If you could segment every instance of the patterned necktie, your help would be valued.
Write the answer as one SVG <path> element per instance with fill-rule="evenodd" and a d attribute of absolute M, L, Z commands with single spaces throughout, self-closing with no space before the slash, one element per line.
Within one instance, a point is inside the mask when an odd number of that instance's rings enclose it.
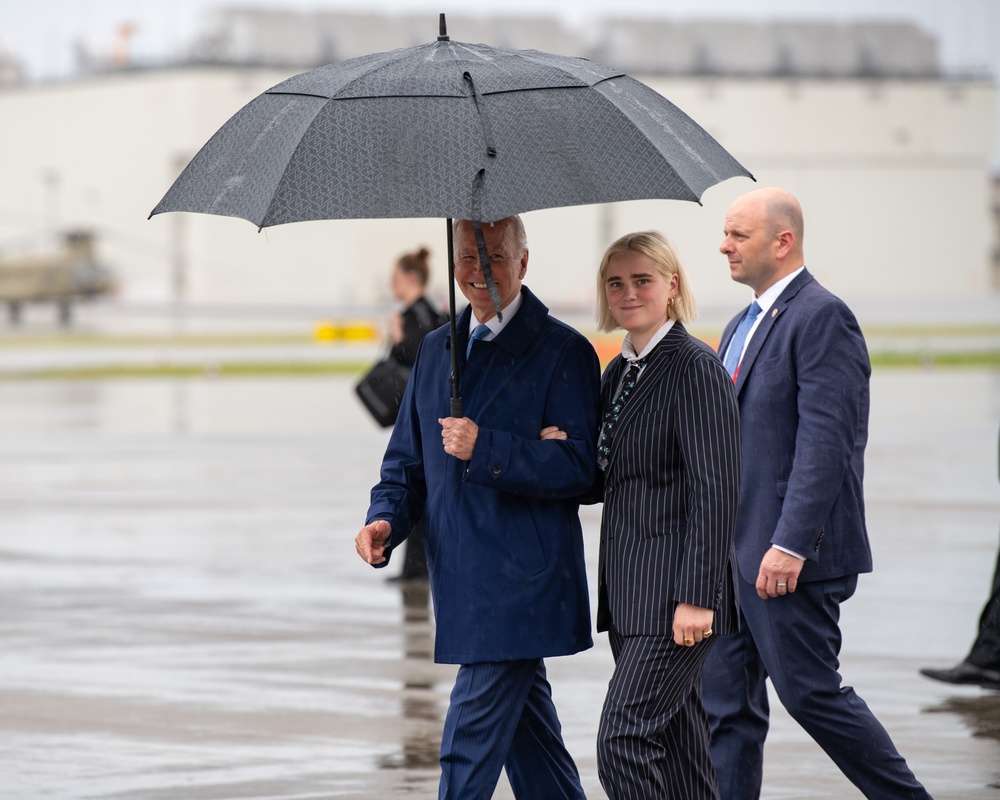
<path fill-rule="evenodd" d="M 485 324 L 480 323 L 473 331 L 468 341 L 466 354 L 467 360 L 469 356 L 474 342 L 484 338 L 490 333 L 490 328 Z"/>
<path fill-rule="evenodd" d="M 597 463 L 602 471 L 606 471 L 609 463 L 611 439 L 612 433 L 618 421 L 623 408 L 635 387 L 640 370 L 646 362 L 648 357 L 644 357 L 631 362 L 624 378 L 620 392 L 611 405 L 605 412 L 597 446 Z"/>
<path fill-rule="evenodd" d="M 753 301 L 746 314 L 739 323 L 733 335 L 725 358 L 724 365 L 728 373 L 735 381 L 743 350 L 748 334 L 761 310 L 757 302 Z"/>

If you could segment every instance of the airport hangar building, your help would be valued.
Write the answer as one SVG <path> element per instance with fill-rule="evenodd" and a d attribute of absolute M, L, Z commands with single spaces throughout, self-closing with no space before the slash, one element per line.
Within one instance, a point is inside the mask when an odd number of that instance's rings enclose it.
<path fill-rule="evenodd" d="M 605 20 L 598 29 L 576 30 L 548 18 L 448 18 L 452 39 L 586 56 L 621 68 L 669 98 L 710 132 L 754 174 L 759 185 L 780 185 L 796 193 L 806 210 L 806 262 L 825 284 L 865 313 L 895 315 L 911 321 L 943 308 L 996 300 L 1000 289 L 992 166 L 997 85 L 989 77 L 942 75 L 935 41 L 912 24 Z M 0 171 L 6 191 L 0 205 L 0 248 L 58 228 L 95 229 L 102 259 L 118 273 L 122 288 L 117 303 L 285 307 L 333 316 L 382 315 L 389 300 L 388 277 L 398 254 L 423 244 L 432 250 L 434 296 L 445 298 L 445 223 L 435 219 L 308 222 L 262 230 L 243 220 L 195 214 L 147 215 L 191 156 L 231 115 L 259 93 L 289 76 L 324 63 L 433 40 L 436 19 L 340 14 L 301 14 L 229 9 L 210 18 L 187 52 L 169 64 L 109 63 L 95 57 L 71 80 L 0 85 Z M 695 287 L 703 324 L 717 325 L 746 300 L 746 289 L 733 284 L 718 249 L 726 207 L 753 184 L 749 179 L 731 179 L 706 191 L 702 205 L 676 201 L 647 201 L 531 212 L 525 215 L 531 253 L 527 283 L 554 308 L 587 320 L 594 302 L 594 276 L 602 251 L 615 237 L 630 230 L 658 228 L 675 241 Z"/>

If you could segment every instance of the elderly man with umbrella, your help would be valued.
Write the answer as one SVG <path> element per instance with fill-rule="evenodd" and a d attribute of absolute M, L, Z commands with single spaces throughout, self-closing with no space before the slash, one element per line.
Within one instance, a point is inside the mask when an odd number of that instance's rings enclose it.
<path fill-rule="evenodd" d="M 456 282 L 470 304 L 458 319 L 456 340 L 445 327 L 429 334 L 423 341 L 382 466 L 380 483 L 374 488 L 366 524 L 356 538 L 357 553 L 368 563 L 382 567 L 417 519 L 424 518 L 430 578 L 436 618 L 435 660 L 460 665 L 445 722 L 441 751 L 441 798 L 490 798 L 504 765 L 516 797 L 575 798 L 584 796 L 575 764 L 564 746 L 543 658 L 571 654 L 592 646 L 583 538 L 576 499 L 593 483 L 596 469 L 595 435 L 598 423 L 599 361 L 585 337 L 549 316 L 546 307 L 522 283 L 529 259 L 521 219 L 513 216 L 482 228 L 501 308 L 498 315 L 483 275 L 471 223 L 459 220 L 455 233 Z M 450 351 L 458 351 L 465 417 L 448 417 Z M 565 440 L 541 440 L 541 430 L 555 425 L 568 434 Z"/>

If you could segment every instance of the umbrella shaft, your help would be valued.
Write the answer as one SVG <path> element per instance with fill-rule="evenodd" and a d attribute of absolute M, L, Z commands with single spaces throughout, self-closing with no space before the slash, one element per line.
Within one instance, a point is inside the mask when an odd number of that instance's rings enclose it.
<path fill-rule="evenodd" d="M 450 379 L 452 391 L 450 402 L 450 416 L 454 418 L 461 418 L 463 414 L 462 400 L 459 394 L 459 378 L 457 358 L 457 344 L 455 281 L 454 268 L 453 220 L 449 218 L 446 222 L 447 228 L 447 256 L 449 284 L 449 312 L 451 345 L 450 349 L 451 361 L 451 375 Z"/>

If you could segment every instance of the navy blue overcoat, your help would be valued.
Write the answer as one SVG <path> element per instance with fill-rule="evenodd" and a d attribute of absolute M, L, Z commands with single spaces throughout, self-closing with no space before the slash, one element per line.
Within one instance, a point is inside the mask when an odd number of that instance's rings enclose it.
<path fill-rule="evenodd" d="M 576 499 L 592 486 L 595 476 L 599 397 L 599 363 L 592 345 L 580 333 L 549 316 L 547 308 L 524 286 L 522 306 L 494 340 L 476 343 L 466 364 L 464 359 L 471 312 L 467 307 L 456 323 L 464 414 L 480 427 L 472 458 L 466 462 L 444 453 L 438 419 L 449 415 L 450 335 L 447 325 L 427 335 L 422 342 L 382 464 L 381 481 L 373 488 L 367 522 L 383 518 L 393 525 L 390 551 L 404 540 L 417 520 L 423 516 L 436 624 L 435 661 L 446 663 L 472 663 L 567 655 L 592 646 L 591 621 L 582 532 Z M 568 434 L 567 441 L 539 440 L 541 428 L 555 425 Z"/>

